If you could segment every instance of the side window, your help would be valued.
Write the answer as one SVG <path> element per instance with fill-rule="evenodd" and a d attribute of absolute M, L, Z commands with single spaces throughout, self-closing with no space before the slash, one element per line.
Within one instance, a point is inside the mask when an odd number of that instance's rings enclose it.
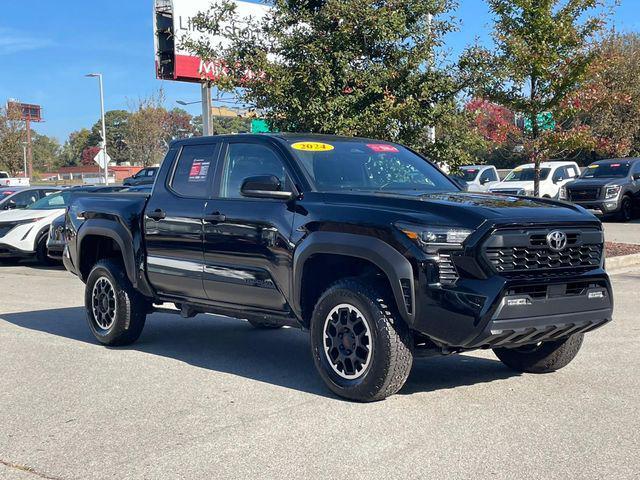
<path fill-rule="evenodd" d="M 175 192 L 182 196 L 198 198 L 205 198 L 208 194 L 208 188 L 212 180 L 213 174 L 215 170 L 214 157 L 216 147 L 215 143 L 206 145 L 190 145 L 184 146 L 175 167 L 170 186 Z"/>
<path fill-rule="evenodd" d="M 495 169 L 492 168 L 488 170 L 489 172 L 490 182 L 495 182 L 499 180 L 497 173 Z"/>
<path fill-rule="evenodd" d="M 567 167 L 569 179 L 570 178 L 575 178 L 578 176 L 578 172 L 577 172 L 575 167 L 573 166 Z"/>
<path fill-rule="evenodd" d="M 225 154 L 220 193 L 220 197 L 225 198 L 241 198 L 242 196 L 240 192 L 242 184 L 247 177 L 265 175 L 273 175 L 280 179 L 282 185 L 286 184 L 286 173 L 284 165 L 279 155 L 272 149 L 268 146 L 262 144 L 252 143 L 230 143 Z"/>
<path fill-rule="evenodd" d="M 552 181 L 556 182 L 566 180 L 567 176 L 566 172 L 567 168 L 565 167 L 560 167 L 558 168 L 557 168 L 553 175 Z"/>
<path fill-rule="evenodd" d="M 12 199 L 18 208 L 24 208 L 30 205 L 35 202 L 39 198 L 36 190 L 30 190 L 32 191 L 21 192 L 16 194 Z"/>
<path fill-rule="evenodd" d="M 156 172 L 156 170 L 154 169 L 149 169 L 146 174 L 149 177 L 154 177 Z"/>
<path fill-rule="evenodd" d="M 483 171 L 479 180 L 481 184 L 484 184 L 493 181 L 493 170 L 489 169 L 487 169 Z"/>

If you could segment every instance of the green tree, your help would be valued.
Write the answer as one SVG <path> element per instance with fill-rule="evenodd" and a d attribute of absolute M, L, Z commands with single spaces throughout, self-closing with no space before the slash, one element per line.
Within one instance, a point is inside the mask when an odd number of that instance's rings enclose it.
<path fill-rule="evenodd" d="M 91 133 L 88 129 L 85 128 L 71 133 L 62 148 L 62 151 L 59 158 L 59 166 L 75 166 L 80 165 L 81 161 L 82 153 L 85 149 L 91 146 Z"/>
<path fill-rule="evenodd" d="M 45 135 L 34 133 L 32 137 L 32 148 L 33 166 L 34 170 L 41 172 L 49 171 L 59 165 L 62 148 L 57 139 Z"/>
<path fill-rule="evenodd" d="M 128 123 L 129 118 L 131 114 L 125 110 L 110 110 L 105 113 L 105 123 L 107 142 L 107 152 L 114 162 L 119 163 L 129 161 L 130 153 L 125 140 Z M 101 121 L 99 120 L 92 126 L 89 140 L 90 146 L 99 146 L 102 139 L 101 128 Z"/>
<path fill-rule="evenodd" d="M 23 170 L 23 143 L 26 139 L 26 128 L 25 123 L 22 119 L 20 109 L 12 108 L 0 108 L 0 168 L 8 171 L 11 175 L 15 175 Z"/>
<path fill-rule="evenodd" d="M 160 162 L 167 148 L 166 138 L 167 112 L 163 106 L 164 95 L 162 89 L 156 93 L 146 98 L 142 98 L 137 101 L 130 114 L 127 126 L 125 140 L 130 152 L 132 162 L 146 167 Z"/>
<path fill-rule="evenodd" d="M 564 105 L 564 101 L 579 87 L 589 67 L 597 56 L 592 45 L 606 23 L 605 0 L 487 0 L 494 17 L 493 39 L 495 48 L 491 51 L 481 47 L 473 47 L 466 52 L 461 61 L 462 66 L 473 80 L 481 97 L 523 114 L 530 121 L 531 131 L 524 140 L 524 145 L 529 157 L 535 164 L 534 195 L 539 195 L 539 182 L 540 162 L 559 152 L 574 148 L 585 136 L 577 135 L 573 136 L 564 131 L 561 135 L 545 135 L 541 128 L 538 115 L 544 112 L 551 112 L 557 116 Z"/>
<path fill-rule="evenodd" d="M 449 115 L 457 113 L 453 99 L 460 87 L 457 79 L 439 65 L 435 53 L 443 43 L 444 35 L 455 27 L 447 17 L 455 3 L 450 0 L 406 0 L 400 1 L 348 0 L 306 1 L 274 0 L 270 14 L 260 21 L 249 22 L 248 28 L 226 29 L 224 34 L 230 45 L 227 49 L 208 40 L 182 40 L 185 46 L 204 59 L 219 59 L 221 51 L 227 74 L 211 82 L 220 88 L 229 92 L 242 85 L 241 98 L 263 112 L 271 127 L 278 130 L 367 136 L 401 142 L 441 160 L 439 156 L 444 149 L 427 141 L 427 126 L 438 125 Z M 222 22 L 238 22 L 233 4 L 224 2 L 195 17 L 194 27 L 204 31 L 220 35 Z M 450 162 L 457 162 L 457 158 L 445 158 Z M 247 31 L 261 33 L 247 36 Z"/>

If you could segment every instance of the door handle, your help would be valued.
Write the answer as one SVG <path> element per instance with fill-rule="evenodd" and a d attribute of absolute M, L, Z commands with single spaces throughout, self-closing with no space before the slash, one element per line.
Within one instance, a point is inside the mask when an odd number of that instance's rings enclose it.
<path fill-rule="evenodd" d="M 147 217 L 156 221 L 158 221 L 166 218 L 166 214 L 163 210 L 159 209 L 157 209 L 154 211 L 146 214 Z"/>
<path fill-rule="evenodd" d="M 222 214 L 219 212 L 215 212 L 215 213 L 207 215 L 204 216 L 204 222 L 209 223 L 217 223 L 226 221 L 226 215 Z"/>

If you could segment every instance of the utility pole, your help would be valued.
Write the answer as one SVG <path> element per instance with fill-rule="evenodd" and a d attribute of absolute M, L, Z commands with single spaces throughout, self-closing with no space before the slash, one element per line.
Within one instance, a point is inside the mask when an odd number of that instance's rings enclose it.
<path fill-rule="evenodd" d="M 101 117 L 101 132 L 102 138 L 101 147 L 102 157 L 104 164 L 104 179 L 105 185 L 108 185 L 108 171 L 107 150 L 106 127 L 105 118 L 104 99 L 103 82 L 103 78 L 101 73 L 91 73 L 86 75 L 86 77 L 99 78 L 100 99 Z"/>
<path fill-rule="evenodd" d="M 205 81 L 202 85 L 202 112 L 203 132 L 203 136 L 209 136 L 213 135 L 213 131 L 211 105 L 211 89 L 210 85 Z"/>
<path fill-rule="evenodd" d="M 22 141 L 23 151 L 23 170 L 25 178 L 29 177 L 28 176 L 27 163 L 27 142 Z"/>

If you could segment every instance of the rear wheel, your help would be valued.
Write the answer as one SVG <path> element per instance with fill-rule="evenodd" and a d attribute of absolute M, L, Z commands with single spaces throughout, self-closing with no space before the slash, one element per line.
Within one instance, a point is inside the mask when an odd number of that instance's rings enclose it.
<path fill-rule="evenodd" d="M 150 303 L 136 291 L 131 284 L 121 263 L 111 259 L 105 259 L 99 261 L 93 268 L 87 279 L 85 291 L 85 305 L 87 318 L 90 329 L 98 341 L 105 345 L 114 346 L 127 345 L 137 341 L 143 329 Z"/>
<path fill-rule="evenodd" d="M 366 402 L 381 400 L 399 391 L 406 382 L 413 363 L 413 341 L 411 333 L 406 325 L 396 314 L 392 303 L 386 300 L 388 295 L 383 288 L 377 288 L 360 279 L 346 279 L 336 283 L 322 295 L 315 308 L 311 322 L 311 343 L 314 362 L 320 375 L 330 389 L 336 394 L 349 399 Z"/>
<path fill-rule="evenodd" d="M 515 371 L 531 373 L 549 373 L 561 369 L 570 363 L 576 356 L 582 344 L 584 336 L 583 334 L 576 334 L 564 339 L 553 341 L 544 342 L 537 344 L 524 346 L 512 349 L 506 348 L 497 348 L 493 351 L 499 359 L 507 366 Z"/>

